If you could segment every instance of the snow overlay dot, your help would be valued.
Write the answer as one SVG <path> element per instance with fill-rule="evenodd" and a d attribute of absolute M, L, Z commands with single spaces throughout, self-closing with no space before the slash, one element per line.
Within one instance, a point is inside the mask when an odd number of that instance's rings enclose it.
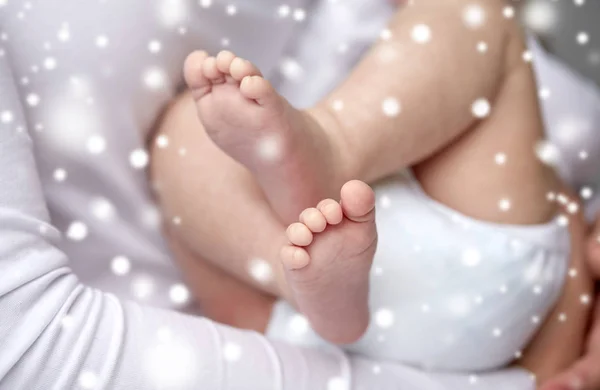
<path fill-rule="evenodd" d="M 6 124 L 10 123 L 14 120 L 14 116 L 12 112 L 10 111 L 3 111 L 0 115 L 0 120 L 1 122 Z"/>
<path fill-rule="evenodd" d="M 90 371 L 83 371 L 80 375 L 78 379 L 79 386 L 83 389 L 89 390 L 97 388 L 98 380 L 97 375 Z"/>
<path fill-rule="evenodd" d="M 471 109 L 473 116 L 480 119 L 488 116 L 491 110 L 491 108 L 490 104 L 487 99 L 481 98 L 479 99 L 478 99 L 472 104 Z"/>
<path fill-rule="evenodd" d="M 585 32 L 579 32 L 576 37 L 576 40 L 578 44 L 582 45 L 586 45 L 589 41 L 589 35 Z"/>
<path fill-rule="evenodd" d="M 116 215 L 116 210 L 112 203 L 108 200 L 102 197 L 98 197 L 93 199 L 90 203 L 90 210 L 93 216 L 102 221 L 108 221 L 114 219 Z"/>
<path fill-rule="evenodd" d="M 188 289 L 185 285 L 179 283 L 172 286 L 169 290 L 169 297 L 172 302 L 176 304 L 180 305 L 184 304 L 188 302 L 190 298 L 190 293 Z"/>
<path fill-rule="evenodd" d="M 388 309 L 384 308 L 383 309 L 379 309 L 375 314 L 375 322 L 379 327 L 384 328 L 388 328 L 392 326 L 394 322 L 394 315 L 392 311 Z"/>
<path fill-rule="evenodd" d="M 501 211 L 508 211 L 512 207 L 510 199 L 504 198 L 498 202 L 498 206 Z"/>
<path fill-rule="evenodd" d="M 155 288 L 155 284 L 151 278 L 147 276 L 137 276 L 133 281 L 131 285 L 132 292 L 135 297 L 139 299 L 144 299 L 148 297 L 153 294 Z"/>
<path fill-rule="evenodd" d="M 266 260 L 259 258 L 255 258 L 250 261 L 248 266 L 250 275 L 257 281 L 263 284 L 270 283 L 273 279 L 273 271 L 271 266 Z"/>
<path fill-rule="evenodd" d="M 479 250 L 475 248 L 467 248 L 462 252 L 461 257 L 461 261 L 464 265 L 468 267 L 472 267 L 476 266 L 480 263 L 481 259 L 481 254 Z"/>
<path fill-rule="evenodd" d="M 505 153 L 497 153 L 494 158 L 496 164 L 500 165 L 504 165 L 506 163 L 507 159 L 507 157 Z"/>
<path fill-rule="evenodd" d="M 309 329 L 309 323 L 307 319 L 307 318 L 302 315 L 298 314 L 295 314 L 290 321 L 290 327 L 292 331 L 296 334 L 302 334 L 306 333 Z"/>
<path fill-rule="evenodd" d="M 98 154 L 103 153 L 106 147 L 106 142 L 104 138 L 102 136 L 98 135 L 92 135 L 88 140 L 86 144 L 87 150 L 92 154 Z"/>
<path fill-rule="evenodd" d="M 129 273 L 131 269 L 131 263 L 129 259 L 127 257 L 123 256 L 117 256 L 112 259 L 111 264 L 111 271 L 116 275 L 120 276 L 125 275 Z"/>
<path fill-rule="evenodd" d="M 166 148 L 169 144 L 169 139 L 167 135 L 161 134 L 155 140 L 157 147 L 162 148 Z"/>
<path fill-rule="evenodd" d="M 329 380 L 327 386 L 327 390 L 349 390 L 349 385 L 347 380 L 341 377 L 334 377 Z"/>
<path fill-rule="evenodd" d="M 40 101 L 40 97 L 36 94 L 35 93 L 31 93 L 27 95 L 26 100 L 26 101 L 28 105 L 34 107 L 38 105 Z"/>
<path fill-rule="evenodd" d="M 281 156 L 281 138 L 276 134 L 265 136 L 258 140 L 257 145 L 257 153 L 260 158 L 264 161 L 270 162 L 274 162 L 279 160 Z"/>
<path fill-rule="evenodd" d="M 485 13 L 483 9 L 477 4 L 474 4 L 467 6 L 463 12 L 463 20 L 466 25 L 471 28 L 477 28 L 483 25 L 485 21 Z"/>
<path fill-rule="evenodd" d="M 593 190 L 589 187 L 584 187 L 580 190 L 580 194 L 582 198 L 586 200 L 590 199 L 593 195 Z"/>
<path fill-rule="evenodd" d="M 58 182 L 63 182 L 67 177 L 67 171 L 61 168 L 58 168 L 54 170 L 53 175 L 54 180 Z"/>
<path fill-rule="evenodd" d="M 242 350 L 240 346 L 236 344 L 231 342 L 226 342 L 223 348 L 223 355 L 224 359 L 230 362 L 234 362 L 239 360 L 240 359 L 242 354 Z"/>
<path fill-rule="evenodd" d="M 479 41 L 476 47 L 478 52 L 483 53 L 487 52 L 488 48 L 488 46 L 486 42 L 482 41 Z"/>
<path fill-rule="evenodd" d="M 505 8 L 504 6 L 503 13 L 504 17 L 509 19 L 514 17 L 515 13 L 515 12 L 514 8 L 510 6 L 506 6 Z"/>
<path fill-rule="evenodd" d="M 415 26 L 414 26 L 411 32 L 411 36 L 414 41 L 421 44 L 429 42 L 431 38 L 431 32 L 430 27 L 424 24 L 419 24 Z"/>
<path fill-rule="evenodd" d="M 161 51 L 162 47 L 162 45 L 160 41 L 156 40 L 151 40 L 148 45 L 148 49 L 151 53 L 155 54 Z"/>
<path fill-rule="evenodd" d="M 542 140 L 537 143 L 535 147 L 535 153 L 539 160 L 545 164 L 552 166 L 558 164 L 560 157 L 560 152 L 558 148 L 553 144 L 546 140 Z"/>
<path fill-rule="evenodd" d="M 149 161 L 149 156 L 145 149 L 136 149 L 130 153 L 129 160 L 131 166 L 137 169 L 142 169 L 146 167 Z"/>
<path fill-rule="evenodd" d="M 65 235 L 70 239 L 74 241 L 80 241 L 86 238 L 88 234 L 88 230 L 87 225 L 82 222 L 78 221 L 73 221 L 69 226 Z"/>
<path fill-rule="evenodd" d="M 382 110 L 385 115 L 389 117 L 394 117 L 398 115 L 401 111 L 401 105 L 398 100 L 392 97 L 385 98 L 382 104 Z"/>
<path fill-rule="evenodd" d="M 100 48 L 105 48 L 107 45 L 108 47 L 109 39 L 104 35 L 98 35 L 95 40 L 96 46 L 98 46 Z"/>

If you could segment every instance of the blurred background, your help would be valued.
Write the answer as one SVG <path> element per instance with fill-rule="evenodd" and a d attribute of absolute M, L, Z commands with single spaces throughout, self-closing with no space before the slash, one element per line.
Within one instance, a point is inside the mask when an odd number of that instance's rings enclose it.
<path fill-rule="evenodd" d="M 540 36 L 547 49 L 555 54 L 582 74 L 594 80 L 600 85 L 600 0 L 512 0 L 521 7 L 520 16 L 525 24 Z"/>

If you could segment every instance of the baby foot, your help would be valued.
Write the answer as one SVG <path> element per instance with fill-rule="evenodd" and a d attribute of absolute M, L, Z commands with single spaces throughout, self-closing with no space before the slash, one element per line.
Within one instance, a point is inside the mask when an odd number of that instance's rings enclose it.
<path fill-rule="evenodd" d="M 333 343 L 345 344 L 357 341 L 367 328 L 369 321 L 368 299 L 369 283 L 369 273 L 377 242 L 377 235 L 375 223 L 375 198 L 372 189 L 361 181 L 350 181 L 341 188 L 341 203 L 329 199 L 321 201 L 316 208 L 305 209 L 300 216 L 300 221 L 289 226 L 287 234 L 291 244 L 283 248 L 281 254 L 288 284 L 298 308 L 309 320 L 313 328 L 320 336 Z"/>
<path fill-rule="evenodd" d="M 337 165 L 330 160 L 333 153 L 328 136 L 312 116 L 295 109 L 282 97 L 273 88 L 253 64 L 227 51 L 222 51 L 215 57 L 210 57 L 204 52 L 194 52 L 187 58 L 184 71 L 186 80 L 196 101 L 199 116 L 210 138 L 226 153 L 252 171 L 265 192 L 272 206 L 287 224 L 295 219 L 300 211 L 324 197 L 324 189 L 332 184 L 330 168 Z"/>

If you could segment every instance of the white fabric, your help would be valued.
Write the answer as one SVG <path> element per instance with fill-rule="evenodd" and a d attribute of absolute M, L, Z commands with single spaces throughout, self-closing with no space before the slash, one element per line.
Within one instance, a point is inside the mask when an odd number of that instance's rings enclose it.
<path fill-rule="evenodd" d="M 149 190 L 144 166 L 134 168 L 143 161 L 146 137 L 163 105 L 175 96 L 177 87 L 182 85 L 181 67 L 185 56 L 193 50 L 202 48 L 216 54 L 226 42 L 228 48 L 256 62 L 267 74 L 275 67 L 285 45 L 299 23 L 290 18 L 277 18 L 280 0 L 259 0 L 236 4 L 234 16 L 227 13 L 229 1 L 214 0 L 209 8 L 202 8 L 202 2 L 183 0 L 94 0 L 90 1 L 68 0 L 23 1 L 10 0 L 0 11 L 0 25 L 6 40 L 0 40 L 0 48 L 10 56 L 31 134 L 35 142 L 38 169 L 54 225 L 68 237 L 57 245 L 73 259 L 73 271 L 87 284 L 129 298 L 163 307 L 177 307 L 169 298 L 170 289 L 179 281 L 179 273 L 171 262 L 160 232 L 160 217 Z M 111 271 L 111 262 L 116 256 L 129 259 L 131 271 L 118 277 Z M 306 4 L 306 0 L 293 0 L 286 3 L 294 10 Z M 155 42 L 160 45 L 160 52 L 152 53 Z M 66 173 L 66 179 L 60 180 L 61 169 Z M 87 234 L 83 239 L 81 226 L 82 222 Z M 38 96 L 38 105 L 28 104 Z"/>
<path fill-rule="evenodd" d="M 468 373 L 499 368 L 513 361 L 516 353 L 524 349 L 543 321 L 562 289 L 569 259 L 569 230 L 554 220 L 546 224 L 522 226 L 488 223 L 466 217 L 429 198 L 410 175 L 399 175 L 374 186 L 378 201 L 377 221 L 379 240 L 370 279 L 371 324 L 362 340 L 346 349 L 364 356 L 408 364 L 432 370 Z M 318 339 L 312 331 L 298 332 L 297 322 L 298 314 L 286 303 L 278 303 L 267 334 L 271 337 L 305 345 L 314 345 Z"/>
<path fill-rule="evenodd" d="M 144 148 L 144 139 L 161 106 L 173 96 L 180 79 L 180 65 L 188 51 L 200 48 L 214 52 L 225 46 L 256 62 L 273 80 L 283 49 L 292 48 L 282 69 L 289 75 L 318 73 L 318 63 L 304 67 L 310 57 L 333 61 L 319 83 L 295 99 L 309 103 L 336 84 L 377 34 L 390 12 L 390 7 L 374 1 L 348 2 L 343 26 L 334 29 L 339 13 L 323 9 L 314 15 L 330 15 L 311 23 L 311 8 L 304 23 L 300 8 L 312 5 L 299 0 L 285 1 L 291 11 L 287 17 L 278 0 L 259 0 L 238 2 L 175 0 L 92 0 L 10 0 L 0 3 L 0 309 L 0 389 L 72 389 L 96 381 L 98 388 L 123 389 L 269 389 L 326 389 L 348 381 L 351 372 L 353 389 L 436 389 L 485 388 L 530 389 L 533 384 L 521 370 L 479 376 L 473 388 L 473 377 L 429 374 L 390 363 L 378 363 L 352 356 L 348 367 L 340 355 L 307 351 L 275 343 L 271 345 L 256 335 L 214 325 L 207 321 L 124 303 L 80 284 L 70 269 L 87 285 L 158 306 L 173 307 L 168 290 L 180 280 L 160 237 L 159 224 L 142 169 L 131 168 L 131 157 L 138 165 L 144 156 L 131 153 Z M 327 47 L 318 46 L 320 37 L 339 32 L 349 57 L 329 57 L 337 39 L 332 35 Z M 111 271 L 111 259 L 125 255 L 131 263 L 131 272 L 117 278 Z M 71 238 L 61 239 L 50 224 L 43 198 L 47 201 L 53 223 Z M 27 133 L 34 139 L 39 176 L 34 165 Z M 288 42 L 293 32 L 308 29 L 291 46 Z M 283 91 L 291 80 L 280 78 L 277 83 Z M 223 361 L 222 356 L 235 357 L 241 350 L 241 360 Z M 311 38 L 316 50 L 307 50 Z"/>

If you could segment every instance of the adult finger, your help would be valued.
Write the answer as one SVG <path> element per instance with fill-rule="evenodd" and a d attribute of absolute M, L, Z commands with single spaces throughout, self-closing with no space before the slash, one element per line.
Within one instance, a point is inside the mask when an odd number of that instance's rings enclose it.
<path fill-rule="evenodd" d="M 600 366 L 600 354 L 589 354 L 577 362 L 569 369 L 554 379 L 548 382 L 539 389 L 541 390 L 600 390 L 600 370 L 598 369 Z"/>
<path fill-rule="evenodd" d="M 587 243 L 587 254 L 589 266 L 591 270 L 597 278 L 600 278 L 600 214 L 598 214 L 595 225 L 588 236 Z"/>

